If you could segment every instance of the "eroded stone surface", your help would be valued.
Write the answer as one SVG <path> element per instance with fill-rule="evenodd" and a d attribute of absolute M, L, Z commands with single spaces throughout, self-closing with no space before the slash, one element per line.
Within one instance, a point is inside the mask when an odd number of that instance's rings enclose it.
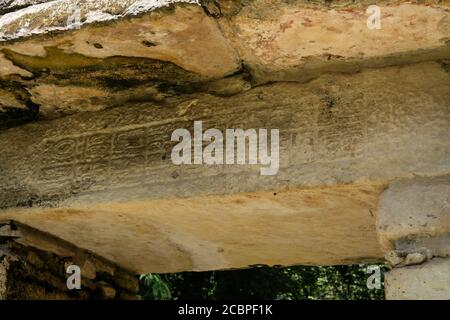
<path fill-rule="evenodd" d="M 175 3 L 197 3 L 197 1 L 189 0 L 104 0 L 97 1 L 81 0 L 58 0 L 54 1 L 44 0 L 27 0 L 23 1 L 5 1 L 0 4 L 0 13 L 7 11 L 13 11 L 0 16 L 0 40 L 9 40 L 39 34 L 43 34 L 54 31 L 63 31 L 78 28 L 82 25 L 119 19 L 124 17 L 137 15 L 157 9 L 166 7 Z"/>
<path fill-rule="evenodd" d="M 321 71 L 353 72 L 365 66 L 386 65 L 398 63 L 403 59 L 405 54 L 415 55 L 417 59 L 424 59 L 426 54 L 421 57 L 419 51 L 423 53 L 428 50 L 446 46 L 450 36 L 450 16 L 447 6 L 431 6 L 408 3 L 379 3 L 382 16 L 382 26 L 380 30 L 372 30 L 367 27 L 367 5 L 359 4 L 342 7 L 322 8 L 303 6 L 296 1 L 279 5 L 279 1 L 266 1 L 262 2 L 254 2 L 242 8 L 238 14 L 222 21 L 228 37 L 237 47 L 246 64 L 255 72 L 257 82 L 272 79 L 306 80 Z M 441 57 L 449 56 L 448 48 L 440 53 Z"/>
<path fill-rule="evenodd" d="M 42 109 L 40 119 L 59 117 L 74 113 L 119 106 L 136 101 L 161 101 L 180 97 L 187 93 L 211 93 L 219 95 L 233 95 L 249 89 L 255 85 L 276 81 L 308 81 L 326 73 L 354 73 L 365 69 L 447 59 L 450 55 L 449 46 L 450 29 L 448 4 L 441 1 L 422 1 L 407 3 L 400 1 L 380 1 L 383 25 L 381 30 L 369 30 L 366 25 L 368 1 L 336 1 L 282 1 L 278 0 L 202 2 L 203 7 L 189 1 L 173 1 L 133 0 L 127 1 L 105 0 L 100 2 L 59 0 L 30 6 L 3 16 L 1 29 L 5 39 L 15 38 L 0 45 L 0 79 L 19 81 L 20 85 L 31 93 L 30 100 Z M 58 107 L 53 103 L 55 92 L 74 92 L 79 85 L 79 96 L 88 90 L 85 102 L 75 98 Z M 71 28 L 65 24 L 72 5 L 80 5 L 83 25 L 81 29 Z M 64 31 L 49 35 L 50 29 Z M 105 95 L 113 95 L 112 99 L 104 99 Z M 42 90 L 54 86 L 54 91 Z M 96 90 L 98 94 L 92 96 L 92 90 Z M 105 9 L 108 13 L 98 14 Z M 229 77 L 237 73 L 238 77 Z"/>
<path fill-rule="evenodd" d="M 18 85 L 29 93 L 28 101 L 39 108 L 39 119 L 46 119 L 58 117 L 79 112 L 92 111 L 142 101 L 161 101 L 179 99 L 185 92 L 200 91 L 209 91 L 219 94 L 233 94 L 243 90 L 241 80 L 229 78 L 224 84 L 216 81 L 240 71 L 240 61 L 234 50 L 223 36 L 214 19 L 206 15 L 199 5 L 186 5 L 157 10 L 142 16 L 116 21 L 112 24 L 89 25 L 81 29 L 48 37 L 41 36 L 0 46 L 0 78 L 5 79 L 5 85 Z M 91 5 L 108 7 L 107 3 L 87 2 Z M 8 123 L 0 123 L 0 127 L 11 127 Z M 8 104 L 9 109 L 16 110 L 14 104 Z M 213 87 L 209 90 L 208 85 L 209 81 Z M 43 15 L 36 13 L 39 18 Z"/>
<path fill-rule="evenodd" d="M 208 95 L 196 96 L 187 101 L 162 107 L 149 102 L 98 112 L 94 118 L 88 113 L 7 130 L 0 137 L 1 144 L 14 140 L 15 144 L 0 154 L 3 174 L 1 178 L 3 191 L 0 197 L 2 207 L 61 201 L 65 199 L 96 199 L 133 199 L 194 196 L 202 194 L 223 194 L 293 186 L 319 186 L 325 184 L 338 184 L 367 180 L 388 180 L 394 177 L 447 173 L 449 166 L 449 145 L 443 137 L 448 136 L 450 121 L 448 102 L 450 98 L 449 75 L 437 64 L 423 64 L 412 67 L 394 68 L 370 71 L 351 76 L 326 76 L 306 84 L 282 83 L 259 87 L 242 94 L 225 98 Z M 193 129 L 193 122 L 197 119 L 203 120 L 203 128 L 280 128 L 280 170 L 276 176 L 260 176 L 259 166 L 175 166 L 170 159 L 171 151 L 176 142 L 171 142 L 171 133 L 178 128 Z M 123 187 L 135 191 L 124 194 Z M 390 79 L 391 85 L 386 89 L 386 79 Z"/>
<path fill-rule="evenodd" d="M 390 300 L 450 300 L 450 259 L 435 258 L 429 262 L 415 266 L 393 269 L 385 275 L 385 290 L 386 298 Z"/>
<path fill-rule="evenodd" d="M 375 233 L 375 216 L 378 196 L 386 185 L 373 183 L 302 189 L 291 188 L 274 192 L 241 193 L 236 195 L 199 197 L 165 200 L 116 202 L 113 198 L 107 203 L 65 206 L 57 208 L 47 208 L 21 209 L 2 213 L 2 217 L 16 220 L 62 238 L 81 248 L 86 248 L 136 273 L 159 272 L 200 271 L 246 267 L 259 264 L 272 265 L 291 265 L 295 264 L 326 265 L 372 262 L 381 261 L 383 257 Z"/>
<path fill-rule="evenodd" d="M 436 138 L 448 135 L 450 122 L 448 110 L 450 76 L 438 63 L 427 64 L 367 71 L 354 75 L 324 76 L 307 84 L 281 83 L 258 87 L 232 97 L 198 96 L 182 103 L 162 107 L 152 104 L 143 104 L 96 112 L 95 119 L 86 113 L 10 129 L 0 135 L 2 141 L 16 140 L 14 147 L 1 154 L 3 175 L 1 205 L 12 209 L 3 215 L 67 239 L 81 247 L 90 249 L 137 272 L 201 270 L 241 267 L 253 264 L 336 264 L 379 260 L 383 255 L 376 238 L 375 217 L 379 195 L 393 178 L 432 174 L 447 174 L 450 149 L 446 140 Z M 194 119 L 203 119 L 204 128 L 280 128 L 280 170 L 277 176 L 260 176 L 259 166 L 174 166 L 170 159 L 172 131 L 177 128 L 192 128 Z M 141 252 L 151 253 L 144 259 Z M 391 84 L 387 89 L 386 78 Z"/>
<path fill-rule="evenodd" d="M 43 39 L 39 38 L 4 46 L 3 50 L 7 49 L 28 56 L 47 56 L 46 48 L 57 48 L 70 55 L 65 58 L 71 62 L 71 53 L 93 58 L 105 58 L 118 56 L 125 57 L 135 57 L 160 60 L 174 63 L 180 67 L 208 78 L 222 77 L 231 74 L 239 69 L 239 62 L 232 49 L 222 35 L 214 20 L 206 15 L 200 6 L 194 5 L 189 6 L 180 6 L 170 9 L 161 9 L 140 17 L 117 21 L 112 25 L 91 25 L 75 31 Z M 37 73 L 42 67 L 52 69 L 52 59 L 43 59 L 39 65 L 38 69 L 31 67 Z M 74 60 L 71 67 L 86 66 L 87 62 L 78 64 Z M 89 2 L 103 8 L 108 8 L 107 4 L 94 2 Z M 91 60 L 90 65 L 102 64 L 102 61 Z M 59 57 L 60 63 L 64 62 L 64 57 Z"/>
<path fill-rule="evenodd" d="M 450 176 L 446 175 L 441 177 L 429 178 L 422 178 L 406 179 L 394 182 L 383 194 L 380 200 L 378 219 L 377 226 L 381 241 L 385 248 L 404 250 L 414 250 L 414 247 L 427 247 L 436 255 L 446 256 L 450 251 L 449 247 L 450 245 L 449 237 L 450 233 Z"/>

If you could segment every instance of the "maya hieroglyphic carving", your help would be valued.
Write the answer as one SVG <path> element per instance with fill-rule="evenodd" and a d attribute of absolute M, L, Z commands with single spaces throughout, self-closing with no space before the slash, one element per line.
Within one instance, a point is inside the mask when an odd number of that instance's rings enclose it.
<path fill-rule="evenodd" d="M 128 118 L 132 122 L 127 125 L 122 122 L 118 127 L 48 138 L 43 141 L 43 152 L 38 182 L 49 189 L 59 189 L 66 186 L 74 190 L 81 189 L 93 191 L 104 190 L 110 187 L 120 187 L 142 183 L 152 183 L 152 175 L 157 174 L 161 178 L 160 173 L 164 171 L 171 173 L 166 177 L 169 181 L 175 179 L 172 175 L 175 166 L 170 162 L 170 151 L 174 143 L 170 141 L 171 132 L 182 125 L 191 129 L 195 118 L 192 114 L 189 118 L 181 117 L 171 124 L 161 125 L 158 121 L 138 124 L 132 123 L 136 119 Z M 287 167 L 292 164 L 304 164 L 316 161 L 323 161 L 341 158 L 353 158 L 361 156 L 361 141 L 366 137 L 361 115 L 358 109 L 338 105 L 327 96 L 318 107 L 309 106 L 300 109 L 296 106 L 290 106 L 291 113 L 285 113 L 286 106 L 267 109 L 256 108 L 252 109 L 237 107 L 238 111 L 232 113 L 222 111 L 208 116 L 209 111 L 205 109 L 204 128 L 239 128 L 260 127 L 275 128 L 284 127 L 280 132 L 280 147 L 281 167 Z M 194 179 L 197 171 L 207 171 L 212 175 L 218 175 L 231 166 L 221 165 L 212 168 L 190 166 L 178 169 L 176 175 L 183 172 Z M 268 111 L 272 116 L 267 116 Z"/>
<path fill-rule="evenodd" d="M 111 185 L 126 185 L 133 182 L 145 180 L 149 162 L 153 164 L 152 168 L 154 171 L 158 162 L 162 164 L 166 157 L 166 153 L 171 139 L 165 140 L 166 136 L 162 133 L 168 130 L 164 127 L 154 127 L 143 125 L 136 128 L 118 128 L 109 133 L 100 131 L 77 135 L 61 137 L 54 139 L 46 139 L 40 175 L 40 182 L 52 185 L 57 188 L 63 184 L 69 184 L 73 187 L 89 186 L 94 190 L 102 190 Z"/>

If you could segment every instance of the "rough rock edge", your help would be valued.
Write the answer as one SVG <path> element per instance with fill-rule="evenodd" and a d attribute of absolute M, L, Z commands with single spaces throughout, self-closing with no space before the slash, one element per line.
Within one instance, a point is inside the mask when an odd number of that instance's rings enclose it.
<path fill-rule="evenodd" d="M 34 5 L 46 2 L 54 1 L 52 0 L 0 0 L 0 14 L 4 14 L 15 11 Z"/>
<path fill-rule="evenodd" d="M 244 6 L 257 6 L 262 5 L 250 0 L 230 0 L 223 2 L 219 0 L 95 0 L 0 0 L 0 16 L 0 31 L 0 42 L 15 40 L 39 34 L 44 34 L 54 31 L 66 31 L 74 29 L 74 25 L 66 24 L 67 19 L 72 16 L 76 8 L 80 8 L 80 24 L 76 28 L 89 24 L 105 22 L 142 14 L 175 4 L 187 3 L 202 6 L 208 15 L 217 18 L 236 15 Z M 370 0 L 297 0 L 293 2 L 305 8 L 324 9 L 335 9 L 368 6 L 374 3 Z M 414 0 L 407 3 L 445 7 L 449 6 L 446 1 L 432 0 Z M 379 0 L 376 4 L 393 5 L 403 3 L 406 1 L 394 0 Z M 269 0 L 268 4 L 272 5 L 281 3 L 292 4 L 291 1 Z M 37 19 L 40 25 L 31 28 L 30 23 L 36 23 Z M 13 26 L 10 31 L 6 30 L 9 26 Z"/>
<path fill-rule="evenodd" d="M 134 16 L 179 3 L 186 3 L 199 5 L 198 0 L 100 0 L 96 1 L 82 0 L 57 0 L 53 1 L 35 4 L 13 12 L 8 13 L 0 17 L 0 42 L 23 38 L 38 34 L 43 34 L 55 31 L 65 31 L 80 27 L 84 25 L 94 23 L 120 19 L 125 17 Z M 74 20 L 70 18 L 79 10 L 80 14 L 80 21 L 76 23 L 69 23 Z M 37 25 L 33 25 L 36 21 L 36 17 L 41 17 Z"/>

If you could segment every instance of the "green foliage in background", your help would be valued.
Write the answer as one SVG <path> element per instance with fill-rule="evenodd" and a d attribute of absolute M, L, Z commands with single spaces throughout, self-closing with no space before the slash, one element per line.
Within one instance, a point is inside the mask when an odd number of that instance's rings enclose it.
<path fill-rule="evenodd" d="M 145 299 L 274 299 L 335 299 L 368 300 L 384 299 L 384 289 L 367 289 L 367 280 L 370 275 L 366 271 L 368 266 L 360 265 L 351 265 L 349 266 L 317 267 L 299 266 L 282 268 L 274 267 L 257 267 L 249 269 L 227 271 L 205 272 L 190 272 L 160 275 L 148 274 L 141 277 L 140 298 Z M 382 272 L 388 271 L 386 267 L 380 265 Z"/>
<path fill-rule="evenodd" d="M 140 296 L 142 299 L 151 300 L 155 299 L 164 300 L 171 299 L 171 292 L 166 281 L 162 279 L 160 275 L 148 273 L 150 274 L 141 275 L 140 278 L 141 285 L 144 289 L 140 291 Z"/>

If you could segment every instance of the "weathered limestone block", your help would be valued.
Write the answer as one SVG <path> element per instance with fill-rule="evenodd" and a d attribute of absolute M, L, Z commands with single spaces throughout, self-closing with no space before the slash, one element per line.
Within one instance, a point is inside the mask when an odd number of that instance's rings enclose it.
<path fill-rule="evenodd" d="M 90 1 L 59 0 L 53 1 L 26 14 L 21 11 L 0 17 L 0 39 L 6 40 L 20 38 L 20 41 L 6 42 L 0 49 L 14 52 L 25 56 L 37 68 L 44 68 L 49 48 L 60 49 L 67 59 L 72 59 L 72 68 L 79 62 L 75 59 L 79 54 L 86 58 L 83 65 L 101 63 L 98 59 L 114 57 L 123 57 L 149 59 L 155 59 L 173 63 L 186 70 L 194 72 L 207 78 L 219 78 L 233 73 L 239 69 L 239 61 L 234 51 L 228 44 L 213 18 L 207 16 L 199 5 L 182 5 L 166 8 L 165 5 L 175 2 L 193 2 L 191 1 L 162 1 L 162 5 L 154 1 L 127 1 L 110 0 L 98 2 Z M 66 24 L 67 17 L 72 13 L 71 8 L 78 6 L 82 9 L 82 20 L 88 26 L 68 33 L 63 33 L 50 37 L 36 36 L 30 39 L 25 38 L 34 34 L 39 35 L 54 30 L 71 30 Z M 109 24 L 91 24 L 105 20 L 116 20 L 123 16 L 131 17 L 114 22 L 113 27 Z M 158 8 L 161 5 L 162 9 L 143 15 L 141 13 Z M 59 61 L 47 60 L 50 68 Z M 49 15 L 55 15 L 55 19 L 45 19 Z M 101 14 L 101 9 L 110 12 Z M 111 16 L 115 11 L 119 15 Z M 41 24 L 34 27 L 32 23 Z M 140 2 L 145 5 L 140 7 Z M 26 63 L 24 66 L 30 68 Z"/>
<path fill-rule="evenodd" d="M 325 73 L 353 73 L 365 69 L 447 59 L 450 55 L 448 40 L 450 36 L 450 21 L 448 3 L 440 1 L 424 1 L 408 3 L 401 1 L 379 1 L 382 15 L 382 30 L 368 30 L 366 10 L 371 1 L 286 1 L 276 0 L 254 1 L 203 1 L 201 7 L 196 1 L 112 0 L 95 1 L 77 0 L 59 0 L 37 4 L 30 0 L 22 10 L 17 4 L 6 2 L 3 7 L 13 11 L 0 17 L 0 79 L 5 79 L 4 87 L 19 83 L 30 95 L 24 99 L 28 104 L 40 109 L 39 118 L 53 118 L 75 113 L 115 107 L 134 101 L 154 101 L 165 102 L 172 99 L 187 99 L 183 95 L 194 92 L 207 92 L 219 95 L 232 95 L 248 90 L 253 85 L 277 81 L 291 81 L 306 82 Z M 66 22 L 77 7 L 80 14 L 80 29 Z M 24 121 L 32 121 L 34 117 L 24 117 Z M 68 99 L 56 99 L 63 94 Z"/>
<path fill-rule="evenodd" d="M 450 300 L 450 258 L 435 258 L 430 261 L 423 264 L 394 269 L 385 275 L 385 291 L 386 299 L 393 300 Z"/>
<path fill-rule="evenodd" d="M 169 6 L 173 1 L 80 1 L 64 0 L 35 5 L 0 17 L 0 37 L 7 41 L 0 41 L 0 78 L 3 87 L 20 87 L 27 93 L 22 99 L 26 108 L 38 107 L 40 119 L 58 117 L 79 112 L 94 111 L 140 101 L 158 101 L 163 103 L 171 99 L 177 101 L 184 92 L 208 90 L 207 83 L 212 82 L 212 91 L 221 94 L 222 87 L 225 94 L 230 94 L 229 84 L 222 84 L 219 89 L 214 82 L 237 72 L 241 69 L 239 58 L 222 34 L 215 20 L 207 15 L 198 4 Z M 66 20 L 73 12 L 74 8 L 80 8 L 83 28 L 73 28 L 66 24 Z M 9 108 L 5 114 L 12 118 L 18 109 L 14 104 L 3 101 L 0 94 L 0 105 L 5 104 Z M 238 78 L 231 93 L 241 91 L 242 81 Z M 0 118 L 0 128 L 15 125 L 5 122 Z M 70 32 L 46 35 L 57 30 Z M 23 117 L 25 121 L 32 121 L 35 117 Z M 161 9 L 143 14 L 160 7 Z"/>
<path fill-rule="evenodd" d="M 181 103 L 163 107 L 150 103 L 137 104 L 90 114 L 81 114 L 10 129 L 0 135 L 0 143 L 16 142 L 0 154 L 3 176 L 0 202 L 5 209 L 4 216 L 30 225 L 89 249 L 138 273 L 231 268 L 259 264 L 333 264 L 381 260 L 383 253 L 376 238 L 375 220 L 379 195 L 393 178 L 448 173 L 450 148 L 447 138 L 450 125 L 449 105 L 450 97 L 450 76 L 437 62 L 373 70 L 353 75 L 327 75 L 306 84 L 280 83 L 261 86 L 232 97 L 219 97 L 203 94 Z M 260 176 L 260 166 L 234 165 L 174 165 L 171 160 L 171 134 L 177 127 L 192 130 L 194 120 L 203 120 L 204 128 L 280 128 L 280 169 L 276 176 Z"/>
<path fill-rule="evenodd" d="M 11 129 L 0 135 L 0 143 L 6 147 L 9 141 L 16 141 L 0 154 L 2 173 L 0 207 L 27 206 L 107 200 L 155 199 L 244 192 L 293 186 L 316 186 L 348 183 L 367 180 L 386 181 L 393 178 L 413 175 L 444 174 L 448 172 L 450 147 L 447 140 L 450 123 L 449 105 L 450 95 L 450 75 L 437 64 L 431 63 L 405 67 L 369 71 L 351 76 L 325 76 L 307 84 L 283 83 L 258 87 L 243 94 L 225 98 L 202 94 L 182 103 L 160 107 L 152 103 L 143 103 L 97 112 L 94 117 L 87 113 Z M 186 128 L 192 131 L 194 120 L 203 120 L 203 128 L 280 128 L 280 170 L 276 176 L 260 176 L 260 166 L 230 165 L 201 166 L 197 165 L 176 166 L 171 161 L 171 151 L 176 142 L 171 141 L 171 133 L 178 128 Z M 385 84 L 388 78 L 391 83 L 388 89 Z M 220 185 L 213 177 L 221 179 Z"/>
<path fill-rule="evenodd" d="M 380 241 L 386 250 L 394 250 L 398 253 L 390 253 L 387 259 L 396 264 L 401 264 L 404 259 L 411 259 L 404 264 L 415 264 L 420 263 L 434 256 L 446 257 L 450 255 L 450 175 L 436 177 L 407 179 L 397 181 L 390 185 L 388 189 L 382 193 L 378 209 L 377 226 Z"/>
<path fill-rule="evenodd" d="M 450 14 L 448 4 L 436 1 L 424 1 L 420 3 L 397 1 L 328 1 L 326 6 L 322 1 L 290 1 L 269 0 L 244 2 L 237 8 L 230 8 L 226 5 L 231 1 L 217 2 L 220 7 L 224 6 L 224 18 L 219 19 L 227 38 L 233 43 L 246 65 L 251 70 L 255 83 L 263 83 L 267 81 L 306 81 L 323 72 L 354 72 L 366 67 L 378 67 L 401 64 L 413 61 L 444 58 L 450 55 L 448 44 L 450 37 Z M 374 4 L 379 6 L 381 14 L 381 29 L 368 29 L 367 24 L 367 7 Z"/>
<path fill-rule="evenodd" d="M 385 251 L 391 250 L 386 254 L 386 259 L 395 268 L 386 274 L 385 282 L 386 294 L 386 299 L 450 299 L 450 175 L 433 177 L 418 177 L 410 179 L 403 179 L 393 182 L 381 196 L 378 208 L 377 223 L 378 236 Z"/>
<path fill-rule="evenodd" d="M 95 23 L 113 20 L 129 16 L 134 16 L 176 3 L 197 3 L 197 1 L 189 0 L 106 0 L 99 1 L 79 0 L 59 0 L 55 1 L 45 0 L 27 0 L 11 1 L 3 0 L 0 3 L 0 31 L 0 40 L 10 40 L 30 36 L 36 34 L 42 34 L 54 31 L 62 31 L 80 27 L 85 24 Z M 79 21 L 69 19 L 74 15 L 75 11 L 79 11 Z"/>

